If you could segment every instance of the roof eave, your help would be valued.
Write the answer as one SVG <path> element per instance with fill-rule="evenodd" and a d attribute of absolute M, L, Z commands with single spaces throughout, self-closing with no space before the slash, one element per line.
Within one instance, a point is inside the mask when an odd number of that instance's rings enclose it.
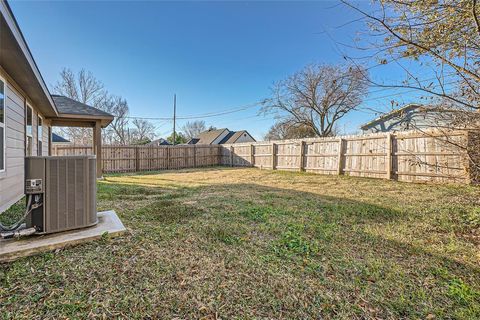
<path fill-rule="evenodd" d="M 47 87 L 29 48 L 7 1 L 0 1 L 0 12 L 2 17 L 11 33 L 4 34 L 6 41 L 10 41 L 10 43 L 16 52 L 8 52 L 9 57 L 5 59 L 2 56 L 2 65 L 7 73 L 19 84 L 39 110 L 40 109 L 47 116 L 58 115 L 58 111 L 51 97 Z M 27 84 L 32 81 L 26 78 L 34 78 L 38 86 L 34 86 Z M 23 65 L 19 65 L 18 58 L 22 59 Z M 6 46 L 7 42 L 2 45 Z M 13 36 L 13 40 L 9 35 Z M 0 24 L 4 23 L 2 20 Z M 14 45 L 16 44 L 18 48 Z"/>
<path fill-rule="evenodd" d="M 362 130 L 366 130 L 371 126 L 380 123 L 380 122 L 390 118 L 405 110 L 406 109 L 413 107 L 418 107 L 416 108 L 425 107 L 422 104 L 410 103 L 398 109 L 391 111 L 376 118 L 360 126 L 361 131 Z"/>
<path fill-rule="evenodd" d="M 66 113 L 65 113 L 59 113 L 57 117 L 51 118 L 49 119 L 68 120 L 72 120 L 89 122 L 93 122 L 100 121 L 102 128 L 106 127 L 113 121 L 114 117 L 112 116 L 89 115 L 70 114 Z"/>

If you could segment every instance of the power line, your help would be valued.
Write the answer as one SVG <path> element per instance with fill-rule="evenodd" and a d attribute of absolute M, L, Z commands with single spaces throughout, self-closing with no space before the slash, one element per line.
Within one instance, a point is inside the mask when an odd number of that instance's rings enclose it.
<path fill-rule="evenodd" d="M 255 107 L 260 106 L 265 100 L 243 106 L 233 109 L 227 109 L 226 111 L 222 111 L 214 113 L 209 113 L 196 115 L 192 115 L 182 116 L 176 117 L 176 119 L 185 120 L 199 119 L 219 116 L 238 112 L 246 110 Z M 170 120 L 170 121 L 174 118 L 170 117 L 148 117 L 132 116 L 128 116 L 125 118 L 133 119 L 156 120 Z"/>

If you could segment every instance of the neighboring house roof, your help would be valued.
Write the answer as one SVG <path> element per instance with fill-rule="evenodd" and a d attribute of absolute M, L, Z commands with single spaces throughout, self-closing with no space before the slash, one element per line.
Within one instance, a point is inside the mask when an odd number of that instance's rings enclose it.
<path fill-rule="evenodd" d="M 186 144 L 211 144 L 227 131 L 227 134 L 217 144 L 229 144 L 234 143 L 241 137 L 245 134 L 247 135 L 255 141 L 251 136 L 246 130 L 236 131 L 231 131 L 226 128 L 221 128 L 223 129 L 218 129 L 205 131 L 199 134 L 198 137 L 190 139 Z"/>
<path fill-rule="evenodd" d="M 404 113 L 414 109 L 423 108 L 427 109 L 424 105 L 418 104 L 408 104 L 398 109 L 392 110 L 392 111 L 382 115 L 366 123 L 361 125 L 360 127 L 362 130 L 366 130 L 370 127 L 375 125 L 379 123 L 395 117 L 401 116 L 403 112 Z"/>
<path fill-rule="evenodd" d="M 108 113 L 96 108 L 64 96 L 58 95 L 52 95 L 52 97 L 59 113 L 59 117 L 68 118 L 73 118 L 80 117 L 83 119 L 88 118 L 97 119 L 102 121 L 102 126 L 106 126 L 113 120 L 114 116 Z"/>
<path fill-rule="evenodd" d="M 230 144 L 234 143 L 241 137 L 245 134 L 246 134 L 250 136 L 248 132 L 246 130 L 243 130 L 239 131 L 230 131 L 228 135 L 223 139 L 220 142 L 220 144 Z"/>
<path fill-rule="evenodd" d="M 150 146 L 167 145 L 171 145 L 168 141 L 162 138 L 161 138 L 154 140 L 144 145 L 146 146 Z"/>
<path fill-rule="evenodd" d="M 54 103 L 37 65 L 7 1 L 0 1 L 0 64 L 5 71 L 9 74 L 29 97 L 37 108 L 47 117 L 54 117 L 58 114 Z"/>
<path fill-rule="evenodd" d="M 212 144 L 224 131 L 229 129 L 224 128 L 222 129 L 211 130 L 205 131 L 203 132 L 198 135 L 199 136 L 193 139 L 198 140 L 195 144 Z"/>
<path fill-rule="evenodd" d="M 199 140 L 200 139 L 194 138 L 190 139 L 187 143 L 188 144 L 197 144 Z"/>
<path fill-rule="evenodd" d="M 66 143 L 70 142 L 70 141 L 54 133 L 52 133 L 52 142 L 55 143 Z"/>

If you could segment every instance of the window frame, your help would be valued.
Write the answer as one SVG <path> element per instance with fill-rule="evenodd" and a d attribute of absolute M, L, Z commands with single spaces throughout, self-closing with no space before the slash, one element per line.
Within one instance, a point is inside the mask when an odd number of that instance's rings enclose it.
<path fill-rule="evenodd" d="M 44 121 L 43 117 L 39 114 L 37 114 L 37 124 L 36 128 L 37 134 L 37 156 L 42 156 L 43 154 L 43 125 Z M 41 130 L 41 134 L 40 136 L 40 132 Z M 40 147 L 41 145 L 41 149 Z"/>
<path fill-rule="evenodd" d="M 5 79 L 1 74 L 0 76 L 0 80 L 3 84 L 3 93 L 4 97 L 3 100 L 3 122 L 0 122 L 0 127 L 4 128 L 3 129 L 3 147 L 1 151 L 2 153 L 3 151 L 3 161 L 2 165 L 3 169 L 0 169 L 0 173 L 2 173 L 6 172 L 6 151 L 7 147 L 6 143 L 7 129 L 7 102 L 6 104 L 7 96 L 7 83 Z"/>
<path fill-rule="evenodd" d="M 26 138 L 25 145 L 25 155 L 28 156 L 33 156 L 33 142 L 34 144 L 33 137 L 33 119 L 34 115 L 33 108 L 27 101 L 26 105 L 25 114 L 25 140 Z M 31 112 L 31 130 L 29 134 L 28 129 L 28 112 L 29 108 Z M 31 138 L 31 142 L 29 146 L 28 141 L 29 138 Z M 30 151 L 29 148 L 27 147 L 30 147 Z"/>

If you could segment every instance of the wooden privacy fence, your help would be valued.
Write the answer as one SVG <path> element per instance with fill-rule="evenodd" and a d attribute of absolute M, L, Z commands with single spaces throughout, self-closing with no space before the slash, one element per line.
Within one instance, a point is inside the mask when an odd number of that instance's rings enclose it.
<path fill-rule="evenodd" d="M 246 143 L 227 145 L 186 145 L 153 147 L 137 146 L 102 146 L 102 166 L 104 172 L 129 172 L 189 168 L 220 165 L 239 167 L 252 166 L 264 169 L 304 171 L 324 174 L 346 175 L 400 180 L 398 181 L 424 182 L 428 181 L 437 182 L 475 183 L 480 181 L 479 170 L 471 162 L 480 163 L 480 132 L 451 132 L 447 134 L 438 132 L 421 133 L 417 132 L 403 132 L 394 134 L 384 133 L 365 135 L 264 142 Z M 52 145 L 52 155 L 72 155 L 93 154 L 93 149 L 89 146 L 59 145 Z"/>
<path fill-rule="evenodd" d="M 148 171 L 176 169 L 202 167 L 219 165 L 221 160 L 221 146 L 217 145 L 189 145 L 167 146 L 150 147 L 142 146 L 111 146 L 107 145 L 102 147 L 102 168 L 104 173 Z M 90 146 L 77 146 L 64 144 L 52 145 L 52 155 L 89 155 L 93 154 L 93 148 Z"/>
<path fill-rule="evenodd" d="M 472 132 L 451 132 L 447 134 L 438 132 L 403 132 L 399 133 L 382 133 L 366 135 L 265 142 L 225 145 L 222 151 L 222 164 L 232 166 L 252 166 L 265 169 L 303 171 L 325 174 L 345 175 L 389 179 L 394 179 L 399 181 L 422 182 L 428 181 L 439 182 L 475 183 L 480 181 L 478 171 L 470 160 L 475 156 L 480 160 L 479 150 L 480 146 L 480 134 Z"/>

